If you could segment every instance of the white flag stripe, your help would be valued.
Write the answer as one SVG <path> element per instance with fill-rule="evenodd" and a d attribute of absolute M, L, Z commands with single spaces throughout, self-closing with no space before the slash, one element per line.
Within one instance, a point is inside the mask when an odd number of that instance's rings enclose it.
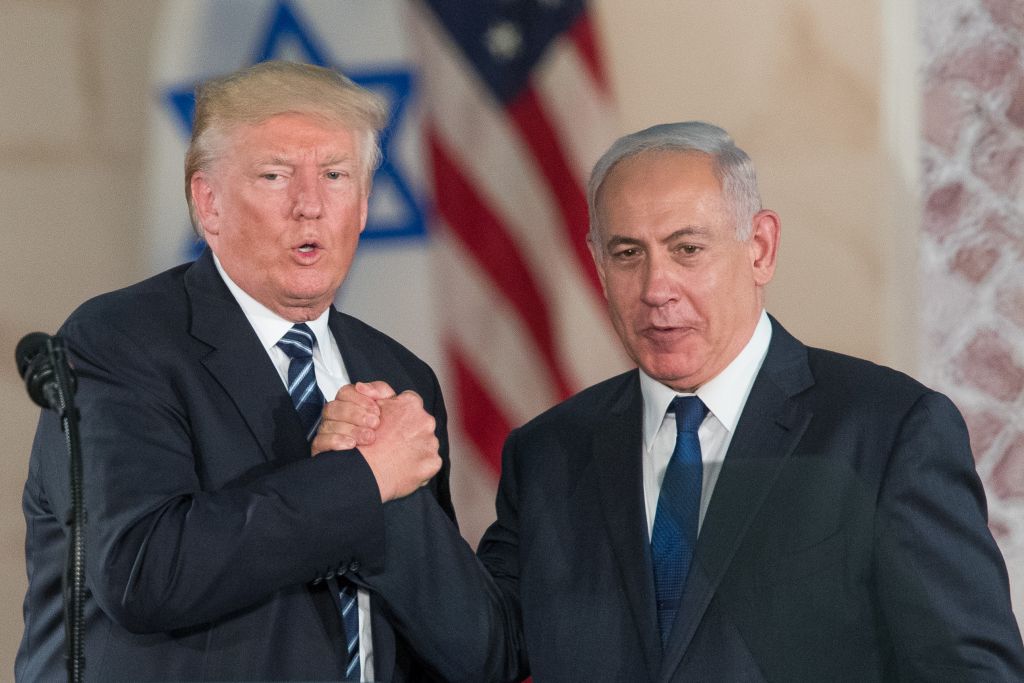
<path fill-rule="evenodd" d="M 467 257 L 461 244 L 445 228 L 437 236 L 437 256 L 441 271 L 447 273 L 446 281 L 440 284 L 442 301 L 451 302 L 444 308 L 446 329 L 457 336 L 457 343 L 471 369 L 512 426 L 519 426 L 559 400 L 559 396 L 546 368 L 537 361 L 540 353 L 521 320 L 493 287 L 492 283 L 471 258 Z"/>
<path fill-rule="evenodd" d="M 564 35 L 554 44 L 550 55 L 535 73 L 535 85 L 561 142 L 581 188 L 585 191 L 586 183 L 593 165 L 619 134 L 614 122 L 613 108 L 582 59 L 573 41 Z"/>

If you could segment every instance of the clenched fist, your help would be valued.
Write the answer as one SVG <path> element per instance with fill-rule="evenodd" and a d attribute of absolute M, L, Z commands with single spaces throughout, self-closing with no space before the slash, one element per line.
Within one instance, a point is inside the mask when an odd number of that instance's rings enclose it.
<path fill-rule="evenodd" d="M 313 455 L 328 450 L 342 450 L 358 447 L 374 474 L 384 503 L 410 494 L 430 480 L 440 470 L 439 442 L 435 434 L 435 420 L 424 408 L 421 398 L 415 392 L 405 391 L 398 395 L 383 381 L 368 384 L 348 385 L 339 390 L 337 398 L 325 405 L 321 424 L 312 445 Z"/>

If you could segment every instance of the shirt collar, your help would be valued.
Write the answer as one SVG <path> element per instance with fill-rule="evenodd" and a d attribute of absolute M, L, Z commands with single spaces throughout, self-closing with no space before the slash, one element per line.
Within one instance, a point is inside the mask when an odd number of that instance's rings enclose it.
<path fill-rule="evenodd" d="M 234 282 L 223 268 L 215 253 L 213 257 L 216 268 L 256 333 L 265 350 L 270 351 L 291 327 L 294 323 L 282 317 L 255 299 Z M 328 325 L 329 307 L 317 318 L 306 322 L 317 339 L 317 345 L 321 350 L 330 348 L 331 339 Z M 329 358 L 329 353 L 321 355 Z"/>
<path fill-rule="evenodd" d="M 643 404 L 643 432 L 645 452 L 650 450 L 670 404 L 676 396 L 697 394 L 709 410 L 730 433 L 734 432 L 744 405 L 767 352 L 772 333 L 772 327 L 766 312 L 762 310 L 759 320 L 750 339 L 742 350 L 724 370 L 698 388 L 694 394 L 680 393 L 656 380 L 640 369 L 640 381 Z"/>

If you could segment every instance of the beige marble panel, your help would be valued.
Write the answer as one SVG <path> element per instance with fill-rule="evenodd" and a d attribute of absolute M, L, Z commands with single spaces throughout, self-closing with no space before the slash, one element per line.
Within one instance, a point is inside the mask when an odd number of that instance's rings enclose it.
<path fill-rule="evenodd" d="M 0 11 L 0 53 L 3 57 L 3 67 L 0 71 L 0 93 L 4 94 L 0 111 L 0 156 L 6 164 L 13 158 L 26 159 L 68 153 L 69 149 L 78 146 L 87 134 L 87 102 L 82 96 L 86 88 L 83 78 L 80 23 L 84 12 L 75 2 L 34 2 L 30 0 L 5 0 Z"/>
<path fill-rule="evenodd" d="M 19 337 L 32 330 L 53 332 L 71 310 L 89 296 L 130 283 L 142 277 L 138 239 L 141 224 L 144 81 L 156 3 L 61 0 L 0 0 L 0 148 L 0 229 L 5 247 L 0 250 L 0 349 L 7 360 L 0 362 L 0 429 L 4 442 L 0 465 L 0 681 L 13 680 L 14 656 L 22 633 L 21 604 L 25 590 L 24 525 L 20 503 L 37 411 L 27 396 L 14 367 L 13 350 Z"/>

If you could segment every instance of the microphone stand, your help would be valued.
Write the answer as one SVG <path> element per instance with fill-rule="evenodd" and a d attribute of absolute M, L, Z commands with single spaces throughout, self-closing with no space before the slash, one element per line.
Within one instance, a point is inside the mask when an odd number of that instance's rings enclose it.
<path fill-rule="evenodd" d="M 55 376 L 55 409 L 59 415 L 69 458 L 70 492 L 71 504 L 66 523 L 69 528 L 69 535 L 64 580 L 64 608 L 68 680 L 73 683 L 81 683 L 84 679 L 84 646 L 85 556 L 84 533 L 85 516 L 83 494 L 81 446 L 79 436 L 79 414 L 74 404 L 74 390 L 63 340 L 58 337 L 50 337 L 45 344 Z"/>

